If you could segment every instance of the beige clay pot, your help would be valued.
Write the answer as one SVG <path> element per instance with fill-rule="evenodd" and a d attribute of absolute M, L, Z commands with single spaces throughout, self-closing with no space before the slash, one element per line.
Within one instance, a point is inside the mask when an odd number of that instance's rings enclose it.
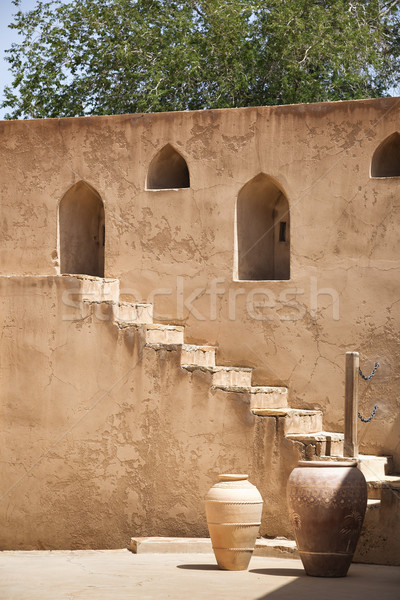
<path fill-rule="evenodd" d="M 220 481 L 211 488 L 206 497 L 206 516 L 214 553 L 219 567 L 226 570 L 243 570 L 247 569 L 255 544 L 261 522 L 262 507 L 263 503 L 262 498 L 256 487 L 248 481 L 248 475 L 242 474 L 223 474 L 219 476 Z"/>

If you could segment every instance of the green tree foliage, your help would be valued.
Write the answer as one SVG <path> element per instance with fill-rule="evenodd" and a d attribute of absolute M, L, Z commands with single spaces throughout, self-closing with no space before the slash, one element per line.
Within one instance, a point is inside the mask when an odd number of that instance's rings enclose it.
<path fill-rule="evenodd" d="M 360 0 L 347 1 L 341 0 L 192 0 L 72 0 L 63 3 L 59 0 L 38 0 L 34 10 L 24 13 L 19 10 L 10 26 L 18 31 L 22 41 L 8 50 L 8 59 L 14 78 L 13 85 L 6 88 L 3 108 L 9 109 L 8 118 L 50 117 L 267 105 L 374 97 L 384 95 L 397 83 L 400 10 L 398 1 Z M 18 9 L 21 0 L 13 0 Z"/>

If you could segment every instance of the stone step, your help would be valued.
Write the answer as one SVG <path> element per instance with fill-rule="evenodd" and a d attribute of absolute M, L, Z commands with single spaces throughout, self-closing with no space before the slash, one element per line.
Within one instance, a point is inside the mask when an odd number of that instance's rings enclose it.
<path fill-rule="evenodd" d="M 214 389 L 219 389 L 230 392 L 233 392 L 251 388 L 251 377 L 252 369 L 248 367 L 225 367 L 217 365 L 213 366 L 208 366 L 188 364 L 181 364 L 181 368 L 191 372 L 198 371 L 202 371 L 205 373 L 211 373 L 211 384 Z"/>
<path fill-rule="evenodd" d="M 288 389 L 285 387 L 263 386 L 244 386 L 240 387 L 236 386 L 213 386 L 224 391 L 232 393 L 247 395 L 251 410 L 254 410 L 266 408 L 283 408 L 288 406 Z"/>
<path fill-rule="evenodd" d="M 367 510 L 375 510 L 380 509 L 381 505 L 381 500 L 379 499 L 372 499 L 368 498 L 367 501 Z"/>
<path fill-rule="evenodd" d="M 305 410 L 286 408 L 281 409 L 256 409 L 252 410 L 253 414 L 260 417 L 267 417 L 281 419 L 283 422 L 283 432 L 285 436 L 296 433 L 314 433 L 322 431 L 322 411 Z"/>
<path fill-rule="evenodd" d="M 390 499 L 391 493 L 392 495 L 394 491 L 397 495 L 400 495 L 400 474 L 394 474 L 390 475 L 386 475 L 375 480 L 371 479 L 367 480 L 368 496 L 369 499 L 386 500 Z"/>
<path fill-rule="evenodd" d="M 393 460 L 393 456 L 385 456 L 367 455 L 359 454 L 356 458 L 359 470 L 363 473 L 367 483 L 368 491 L 368 497 L 371 499 L 381 499 L 383 490 L 400 490 L 400 474 L 392 474 Z M 356 459 L 351 457 L 335 456 L 333 460 L 347 461 L 351 462 Z"/>
<path fill-rule="evenodd" d="M 304 445 L 305 456 L 307 459 L 328 458 L 335 456 L 342 458 L 343 453 L 344 435 L 341 433 L 321 431 L 319 432 L 306 434 L 302 433 L 289 434 L 286 437 L 294 442 L 298 442 Z"/>
<path fill-rule="evenodd" d="M 216 366 L 212 368 L 213 375 L 212 378 L 212 386 L 217 388 L 236 387 L 251 387 L 252 369 L 247 367 L 223 366 Z"/>
<path fill-rule="evenodd" d="M 380 564 L 400 566 L 400 490 L 382 486 L 382 481 L 376 483 L 383 494 L 381 498 L 369 498 L 365 518 L 361 532 L 361 536 L 354 557 L 354 562 L 368 563 L 377 565 Z M 367 485 L 370 493 L 372 483 L 368 481 Z"/>
<path fill-rule="evenodd" d="M 394 492 L 400 500 L 400 474 L 395 474 L 385 475 L 385 469 L 390 469 L 392 465 L 392 456 L 357 455 L 358 468 L 363 472 L 366 479 L 368 492 L 368 500 L 373 500 L 390 502 Z M 312 445 L 324 440 L 325 436 L 331 439 L 331 443 L 336 437 L 338 441 L 343 440 L 343 434 L 337 433 L 319 432 L 321 433 L 305 435 L 299 434 L 291 434 L 286 436 L 286 438 Z M 305 452 L 307 460 L 321 460 L 328 459 L 332 461 L 349 462 L 354 462 L 355 458 L 349 457 L 344 457 L 340 454 L 330 455 L 314 454 L 307 452 L 308 444 Z M 376 467 L 375 472 L 378 473 L 376 477 L 372 477 L 371 465 Z M 371 506 L 376 507 L 376 503 L 370 502 Z"/>
<path fill-rule="evenodd" d="M 211 383 L 212 387 L 228 391 L 235 391 L 236 389 L 251 388 L 252 369 L 247 367 L 227 366 L 205 366 L 186 364 L 181 364 L 181 367 L 192 372 L 198 370 L 211 373 L 212 377 Z"/>
<path fill-rule="evenodd" d="M 121 325 L 125 324 L 153 324 L 153 304 L 124 302 L 119 302 L 117 310 L 117 319 Z"/>
<path fill-rule="evenodd" d="M 119 299 L 119 279 L 103 278 L 85 275 L 63 275 L 63 277 L 71 278 L 76 289 L 77 300 L 93 302 L 109 302 L 118 303 Z"/>
<path fill-rule="evenodd" d="M 210 538 L 184 538 L 162 537 L 132 537 L 128 546 L 129 550 L 136 554 L 160 554 L 187 553 L 212 554 L 213 552 Z M 298 553 L 295 541 L 284 538 L 275 538 L 271 539 L 261 538 L 257 538 L 253 555 L 257 556 L 287 558 L 298 558 Z"/>
<path fill-rule="evenodd" d="M 184 344 L 181 351 L 181 365 L 185 367 L 194 367 L 198 366 L 203 367 L 215 367 L 215 358 L 216 348 L 212 346 L 203 346 Z"/>
<path fill-rule="evenodd" d="M 80 306 L 80 308 L 82 317 L 87 317 L 90 315 L 98 321 L 116 321 L 117 314 L 118 310 L 118 306 L 115 302 L 103 300 L 101 301 L 84 299 Z"/>
<path fill-rule="evenodd" d="M 358 463 L 358 467 L 364 475 L 367 481 L 374 481 L 382 479 L 392 471 L 393 465 L 393 457 L 391 456 L 360 455 L 357 457 Z"/>
<path fill-rule="evenodd" d="M 160 346 L 179 345 L 183 345 L 184 341 L 184 327 L 182 326 L 167 325 L 161 324 L 147 324 L 142 326 L 145 342 L 147 346 Z"/>

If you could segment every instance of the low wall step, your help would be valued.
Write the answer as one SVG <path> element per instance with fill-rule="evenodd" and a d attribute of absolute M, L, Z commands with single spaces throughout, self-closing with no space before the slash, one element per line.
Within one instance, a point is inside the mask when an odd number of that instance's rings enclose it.
<path fill-rule="evenodd" d="M 299 558 L 299 554 L 297 549 L 296 542 L 282 537 L 275 538 L 261 538 L 256 541 L 256 546 L 254 552 L 255 557 L 256 556 L 282 558 Z"/>
<path fill-rule="evenodd" d="M 132 537 L 128 546 L 129 550 L 136 554 L 149 554 L 186 553 L 213 554 L 213 552 L 210 538 L 188 538 L 166 537 Z M 298 558 L 298 553 L 295 541 L 284 538 L 258 538 L 254 550 L 254 556 L 274 557 L 285 558 Z"/>
<path fill-rule="evenodd" d="M 189 538 L 167 537 L 132 537 L 128 546 L 129 550 L 136 554 L 147 554 L 159 553 L 163 554 L 174 553 L 212 553 L 212 547 L 210 538 Z"/>

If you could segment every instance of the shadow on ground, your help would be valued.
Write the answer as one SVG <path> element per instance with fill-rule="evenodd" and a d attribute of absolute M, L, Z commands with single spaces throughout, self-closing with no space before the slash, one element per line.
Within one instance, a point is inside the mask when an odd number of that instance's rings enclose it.
<path fill-rule="evenodd" d="M 286 577 L 302 577 L 307 578 L 307 576 L 303 569 L 294 569 L 278 568 L 270 569 L 267 568 L 263 569 L 250 569 L 249 572 L 258 574 L 263 575 L 275 576 Z"/>
<path fill-rule="evenodd" d="M 194 570 L 219 570 L 219 566 L 212 564 L 185 564 L 181 565 L 177 565 L 177 568 L 181 569 Z"/>

